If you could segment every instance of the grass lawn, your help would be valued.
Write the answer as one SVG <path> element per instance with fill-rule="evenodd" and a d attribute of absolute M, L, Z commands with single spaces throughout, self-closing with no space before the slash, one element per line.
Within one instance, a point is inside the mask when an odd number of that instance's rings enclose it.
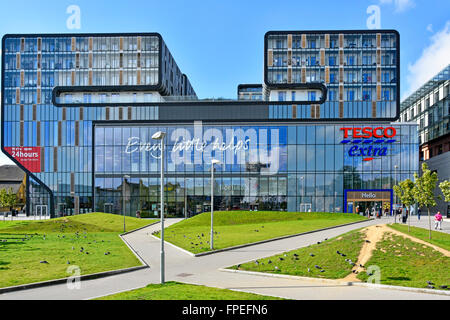
<path fill-rule="evenodd" d="M 159 284 L 151 284 L 143 288 L 137 289 L 103 297 L 95 300 L 285 300 L 280 298 L 261 295 L 249 293 L 209 287 L 175 282 L 167 282 L 163 285 Z"/>
<path fill-rule="evenodd" d="M 359 230 L 351 231 L 334 238 L 323 241 L 319 244 L 312 245 L 266 258 L 253 261 L 236 266 L 231 267 L 230 269 L 235 269 L 252 271 L 310 277 L 336 279 L 343 278 L 351 272 L 352 266 L 344 259 L 350 259 L 355 263 L 364 242 L 364 234 Z M 345 257 L 337 254 L 336 250 L 346 255 Z M 323 269 L 318 269 L 316 265 Z"/>
<path fill-rule="evenodd" d="M 450 251 L 450 234 L 442 232 L 432 230 L 432 240 L 429 239 L 429 230 L 424 228 L 415 227 L 411 226 L 410 232 L 408 232 L 408 225 L 396 224 L 388 225 L 396 230 L 430 243 Z"/>
<path fill-rule="evenodd" d="M 411 287 L 424 288 L 428 285 L 426 281 L 430 281 L 434 283 L 434 287 L 438 290 L 440 285 L 446 285 L 450 286 L 450 258 L 446 257 L 441 253 L 429 247 L 390 233 L 385 233 L 382 240 L 377 243 L 376 249 L 366 265 L 376 265 L 380 267 L 381 273 L 381 284 L 404 286 Z M 358 278 L 364 281 L 368 278 L 367 273 L 359 273 Z"/>
<path fill-rule="evenodd" d="M 218 249 L 270 239 L 282 236 L 295 234 L 353 222 L 357 221 L 366 220 L 366 218 L 355 214 L 341 213 L 301 213 L 266 211 L 253 212 L 245 211 L 218 211 L 214 213 L 214 248 Z M 209 240 L 210 238 L 210 213 L 206 212 L 195 216 L 189 219 L 181 221 L 165 229 L 165 240 L 172 243 L 193 253 L 205 252 L 210 250 Z M 160 236 L 158 231 L 155 235 Z"/>
<path fill-rule="evenodd" d="M 123 230 L 123 216 L 103 213 L 92 213 L 41 221 L 0 221 L 0 287 L 5 287 L 67 277 L 71 275 L 66 272 L 68 267 L 75 265 L 80 267 L 82 275 L 137 266 L 141 264 L 134 255 L 118 236 Z M 156 220 L 146 220 L 126 217 L 127 232 L 152 223 Z M 49 263 L 40 263 L 45 260 Z"/>

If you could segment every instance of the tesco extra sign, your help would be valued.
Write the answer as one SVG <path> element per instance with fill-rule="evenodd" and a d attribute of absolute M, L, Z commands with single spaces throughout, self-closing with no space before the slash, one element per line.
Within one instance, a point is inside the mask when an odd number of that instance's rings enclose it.
<path fill-rule="evenodd" d="M 344 127 L 339 129 L 343 132 L 343 140 L 340 142 L 343 144 L 352 145 L 350 148 L 346 149 L 348 156 L 353 157 L 358 156 L 362 156 L 364 161 L 370 161 L 377 157 L 386 156 L 388 149 L 386 144 L 394 143 L 396 140 L 397 130 L 393 127 Z"/>

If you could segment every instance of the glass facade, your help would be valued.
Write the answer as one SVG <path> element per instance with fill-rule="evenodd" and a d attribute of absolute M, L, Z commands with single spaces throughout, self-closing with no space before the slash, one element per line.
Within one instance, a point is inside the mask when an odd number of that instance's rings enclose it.
<path fill-rule="evenodd" d="M 295 88 L 296 85 L 321 82 L 326 85 L 328 90 L 327 101 L 321 105 L 321 116 L 338 118 L 369 119 L 377 119 L 384 118 L 392 120 L 398 116 L 399 98 L 398 94 L 399 86 L 398 72 L 399 68 L 399 37 L 397 32 L 385 30 L 377 31 L 285 31 L 267 32 L 265 40 L 265 64 L 264 81 L 266 86 L 272 90 L 277 90 L 281 88 Z"/>
<path fill-rule="evenodd" d="M 316 124 L 301 125 L 273 124 L 215 124 L 199 123 L 189 125 L 170 124 L 166 125 L 113 125 L 99 124 L 95 126 L 94 170 L 95 182 L 95 210 L 121 213 L 125 197 L 126 210 L 140 211 L 151 216 L 156 214 L 159 201 L 160 169 L 160 144 L 150 137 L 158 131 L 166 131 L 165 180 L 164 184 L 168 215 L 175 216 L 191 215 L 208 210 L 210 205 L 211 181 L 211 159 L 217 159 L 222 163 L 216 166 L 214 181 L 214 204 L 217 209 L 226 210 L 247 209 L 301 211 L 308 207 L 313 211 L 344 212 L 344 190 L 375 189 L 391 190 L 394 183 L 402 179 L 411 178 L 418 169 L 417 134 L 415 125 L 394 125 L 397 133 L 394 142 L 382 141 L 367 142 L 363 145 L 387 149 L 368 162 L 354 152 L 356 142 L 345 143 L 343 125 L 331 124 L 324 125 Z M 365 127 L 381 128 L 376 124 L 369 124 Z M 125 175 L 131 176 L 129 180 L 124 180 Z"/>
<path fill-rule="evenodd" d="M 397 116 L 389 101 L 371 101 L 378 93 L 366 92 L 369 101 L 359 101 L 359 82 L 350 101 L 328 82 L 328 100 L 322 105 L 295 105 L 288 101 L 302 98 L 295 90 L 285 90 L 284 102 L 266 101 L 267 85 L 242 85 L 242 101 L 216 100 L 198 100 L 186 76 L 180 71 L 160 36 L 156 34 L 137 34 L 91 35 L 7 35 L 2 40 L 2 151 L 28 172 L 29 178 L 27 210 L 33 215 L 38 206 L 47 206 L 52 216 L 72 214 L 78 200 L 80 212 L 101 211 L 120 213 L 125 199 L 127 214 L 134 215 L 138 209 L 151 215 L 157 210 L 159 184 L 158 148 L 151 139 L 151 133 L 161 129 L 167 132 L 167 158 L 165 187 L 168 212 L 175 217 L 207 210 L 210 193 L 210 158 L 219 158 L 222 163 L 217 169 L 214 182 L 215 206 L 221 209 L 259 209 L 297 211 L 346 211 L 344 199 L 346 190 L 361 189 L 391 189 L 394 182 L 409 177 L 417 170 L 418 156 L 415 125 L 390 123 L 386 119 Z M 370 128 L 379 133 L 390 126 L 396 128 L 396 138 L 358 140 L 358 127 Z M 310 50 L 322 49 L 322 40 L 310 38 Z M 272 49 L 283 49 L 284 43 L 279 38 Z M 349 128 L 355 128 L 353 140 L 346 140 Z M 314 70 L 321 57 L 308 60 Z M 347 63 L 357 64 L 357 55 Z M 352 79 L 360 79 L 356 69 Z M 131 177 L 124 182 L 125 174 Z"/>

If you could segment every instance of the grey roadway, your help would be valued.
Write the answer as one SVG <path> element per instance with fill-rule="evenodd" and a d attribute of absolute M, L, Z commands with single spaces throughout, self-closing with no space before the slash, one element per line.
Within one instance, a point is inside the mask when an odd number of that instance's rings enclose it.
<path fill-rule="evenodd" d="M 217 269 L 310 245 L 327 238 L 334 237 L 351 230 L 371 225 L 390 222 L 393 218 L 384 218 L 362 223 L 280 240 L 200 257 L 194 257 L 168 244 L 166 246 L 166 281 L 178 281 L 187 283 L 203 285 L 294 299 L 361 299 L 365 300 L 394 299 L 408 300 L 421 299 L 450 299 L 450 296 L 385 289 L 378 289 L 355 286 L 339 285 L 308 280 L 286 279 L 245 274 L 224 272 Z M 142 287 L 150 283 L 159 283 L 159 271 L 160 241 L 150 236 L 152 232 L 159 229 L 159 223 L 125 236 L 127 241 L 150 266 L 150 268 L 130 273 L 122 274 L 100 279 L 82 281 L 80 289 L 68 289 L 67 285 L 63 284 L 8 293 L 0 295 L 0 299 L 88 299 L 128 290 Z M 176 223 L 180 219 L 167 219 L 166 226 Z M 450 227 L 450 222 L 444 221 L 443 229 Z"/>

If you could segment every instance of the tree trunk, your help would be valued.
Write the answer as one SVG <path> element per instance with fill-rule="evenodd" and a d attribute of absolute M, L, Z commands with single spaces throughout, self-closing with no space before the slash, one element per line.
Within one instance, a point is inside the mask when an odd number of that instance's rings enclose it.
<path fill-rule="evenodd" d="M 428 212 L 429 228 L 429 240 L 431 240 L 431 221 L 430 210 L 428 207 Z"/>
<path fill-rule="evenodd" d="M 408 208 L 410 208 L 409 213 L 407 217 L 408 221 L 408 232 L 410 232 L 410 221 L 411 211 L 411 207 Z"/>

